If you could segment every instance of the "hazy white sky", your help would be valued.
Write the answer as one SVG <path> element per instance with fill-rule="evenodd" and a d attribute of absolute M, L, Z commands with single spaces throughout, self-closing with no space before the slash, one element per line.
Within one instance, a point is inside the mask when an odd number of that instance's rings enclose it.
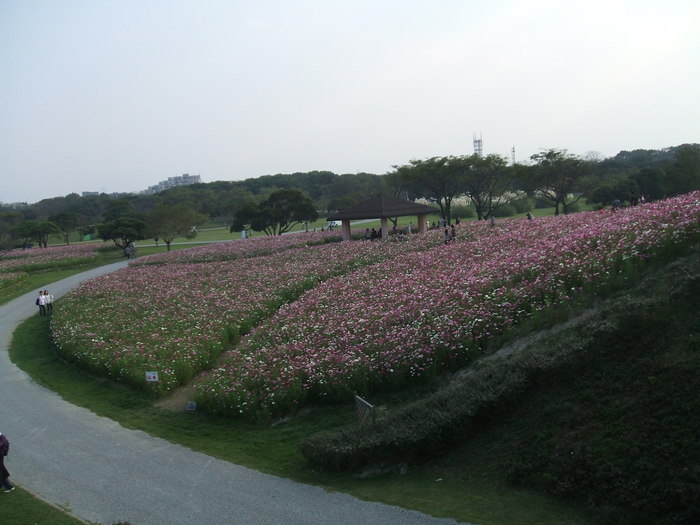
<path fill-rule="evenodd" d="M 414 158 L 472 154 L 474 132 L 483 135 L 484 152 L 510 156 L 513 145 L 519 162 L 544 148 L 563 148 L 580 155 L 594 150 L 607 157 L 624 149 L 661 148 L 700 140 L 700 2 L 694 0 L 645 1 L 481 0 L 0 0 L 0 202 L 29 201 L 84 191 L 139 191 L 167 178 L 185 173 L 201 175 L 203 181 L 236 180 L 268 174 L 318 170 L 383 173 Z"/>

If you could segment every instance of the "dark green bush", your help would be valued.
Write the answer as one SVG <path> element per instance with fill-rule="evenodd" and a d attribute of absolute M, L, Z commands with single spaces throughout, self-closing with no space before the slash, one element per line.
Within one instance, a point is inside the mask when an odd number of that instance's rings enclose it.
<path fill-rule="evenodd" d="M 510 204 L 506 204 L 495 209 L 493 213 L 495 217 L 503 218 L 504 217 L 511 217 L 516 214 L 516 208 Z"/>
<path fill-rule="evenodd" d="M 535 200 L 527 196 L 523 196 L 513 200 L 510 203 L 517 213 L 525 213 L 535 208 Z"/>
<path fill-rule="evenodd" d="M 471 206 L 467 205 L 456 205 L 451 208 L 451 215 L 453 219 L 460 218 L 460 220 L 474 218 L 476 217 L 476 213 L 475 209 Z"/>
<path fill-rule="evenodd" d="M 389 413 L 369 428 L 351 428 L 336 432 L 320 433 L 306 439 L 301 446 L 302 453 L 311 463 L 331 469 L 352 468 L 375 462 L 407 461 L 421 459 L 440 453 L 462 439 L 476 417 L 496 406 L 512 399 L 526 388 L 529 375 L 541 369 L 553 366 L 564 356 L 571 352 L 571 346 L 560 352 L 544 352 L 506 361 L 496 361 L 479 367 L 466 377 L 422 400 L 409 404 Z"/>

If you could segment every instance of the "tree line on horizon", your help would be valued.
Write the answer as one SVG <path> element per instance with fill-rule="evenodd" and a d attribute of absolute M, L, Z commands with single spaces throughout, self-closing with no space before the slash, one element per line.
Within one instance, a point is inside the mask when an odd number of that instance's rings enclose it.
<path fill-rule="evenodd" d="M 99 237 L 121 247 L 135 240 L 158 237 L 169 246 L 175 235 L 194 236 L 198 226 L 211 219 L 222 219 L 236 229 L 248 227 L 274 235 L 282 233 L 300 222 L 309 221 L 382 194 L 397 196 L 412 201 L 421 199 L 435 206 L 437 214 L 450 221 L 456 214 L 484 219 L 492 215 L 504 216 L 536 207 L 554 207 L 556 214 L 573 212 L 581 199 L 600 208 L 617 201 L 633 203 L 640 199 L 656 200 L 700 189 L 700 144 L 684 144 L 659 150 L 624 151 L 605 159 L 585 158 L 557 149 L 546 150 L 531 156 L 528 163 L 509 164 L 507 158 L 496 154 L 435 157 L 411 161 L 384 175 L 365 173 L 339 175 L 329 171 L 269 175 L 238 181 L 221 181 L 174 187 L 152 195 L 123 194 L 116 197 L 104 194 L 81 197 L 75 193 L 43 200 L 19 209 L 0 207 L 0 248 L 6 249 L 31 244 L 46 246 L 50 235 L 60 234 L 67 244 L 72 232 Z"/>

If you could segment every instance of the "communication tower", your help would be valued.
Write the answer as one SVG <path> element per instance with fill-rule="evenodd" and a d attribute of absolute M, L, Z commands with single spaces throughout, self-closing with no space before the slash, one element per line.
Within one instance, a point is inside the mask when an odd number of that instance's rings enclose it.
<path fill-rule="evenodd" d="M 515 151 L 515 147 L 513 144 L 511 151 L 511 157 L 512 163 L 514 166 L 516 162 Z"/>
<path fill-rule="evenodd" d="M 473 141 L 474 153 L 479 156 L 482 156 L 483 152 L 483 141 L 481 133 L 479 133 L 478 139 L 476 133 L 474 133 L 473 136 Z"/>

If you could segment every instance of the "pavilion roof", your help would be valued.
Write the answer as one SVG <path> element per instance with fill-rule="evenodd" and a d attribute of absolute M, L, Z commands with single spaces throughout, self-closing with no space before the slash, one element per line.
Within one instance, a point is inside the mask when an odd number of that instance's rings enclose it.
<path fill-rule="evenodd" d="M 414 215 L 422 215 L 436 213 L 436 209 L 426 205 L 418 204 L 405 200 L 393 197 L 380 196 L 328 215 L 328 220 L 339 220 L 366 219 L 385 218 Z"/>

